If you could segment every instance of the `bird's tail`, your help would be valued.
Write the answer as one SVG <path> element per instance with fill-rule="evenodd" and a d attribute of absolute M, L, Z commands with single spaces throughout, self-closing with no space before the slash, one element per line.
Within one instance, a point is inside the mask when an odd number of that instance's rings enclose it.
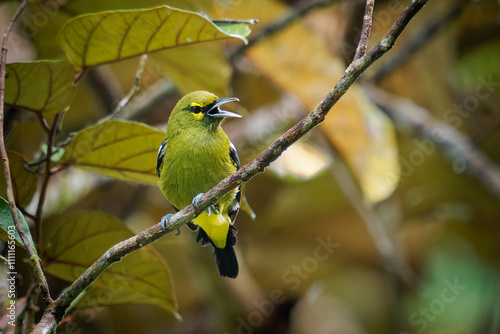
<path fill-rule="evenodd" d="M 231 278 L 236 278 L 238 274 L 239 270 L 238 262 L 236 256 L 234 249 L 236 242 L 236 236 L 237 230 L 234 226 L 230 226 L 228 232 L 226 244 L 224 248 L 217 248 L 202 228 L 199 229 L 198 235 L 196 241 L 202 240 L 202 246 L 206 246 L 210 244 L 213 246 L 215 251 L 214 254 L 219 272 L 221 276 Z"/>

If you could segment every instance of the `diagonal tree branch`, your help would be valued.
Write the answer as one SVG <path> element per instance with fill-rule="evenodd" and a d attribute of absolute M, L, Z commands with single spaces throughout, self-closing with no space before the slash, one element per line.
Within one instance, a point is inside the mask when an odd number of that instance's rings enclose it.
<path fill-rule="evenodd" d="M 8 26 L 3 36 L 0 63 L 0 152 L 4 169 L 4 175 L 6 183 L 7 193 L 11 214 L 19 234 L 24 244 L 26 249 L 30 256 L 30 260 L 40 287 L 46 305 L 53 301 L 50 295 L 49 288 L 42 269 L 40 260 L 22 227 L 20 222 L 15 201 L 10 168 L 10 164 L 5 145 L 4 130 L 4 108 L 5 86 L 5 80 L 7 53 L 7 43 L 11 32 L 16 21 L 22 13 L 29 0 L 23 0 L 13 17 L 9 22 Z"/>
<path fill-rule="evenodd" d="M 376 46 L 361 58 L 352 62 L 346 70 L 342 77 L 324 99 L 303 119 L 279 138 L 251 162 L 219 183 L 219 184 L 203 195 L 197 209 L 190 205 L 173 215 L 164 232 L 159 223 L 126 240 L 115 245 L 107 251 L 60 295 L 45 311 L 40 322 L 32 333 L 50 333 L 54 332 L 72 301 L 100 275 L 111 265 L 130 253 L 174 231 L 193 219 L 211 205 L 215 204 L 217 200 L 239 185 L 248 181 L 259 173 L 263 172 L 266 167 L 280 156 L 282 152 L 324 120 L 327 114 L 332 107 L 369 66 L 391 49 L 397 39 L 413 17 L 427 2 L 427 0 L 413 0 L 397 20 L 390 30 Z"/>

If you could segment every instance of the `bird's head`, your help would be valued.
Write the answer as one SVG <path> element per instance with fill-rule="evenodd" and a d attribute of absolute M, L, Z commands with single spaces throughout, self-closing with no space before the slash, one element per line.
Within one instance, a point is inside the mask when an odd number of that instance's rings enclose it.
<path fill-rule="evenodd" d="M 224 118 L 229 117 L 239 118 L 241 115 L 220 109 L 220 106 L 226 103 L 239 100 L 233 97 L 229 98 L 219 98 L 215 95 L 206 91 L 195 91 L 184 96 L 176 105 L 171 114 L 169 122 L 174 121 L 183 128 L 197 128 L 201 127 L 215 130 L 221 123 Z"/>

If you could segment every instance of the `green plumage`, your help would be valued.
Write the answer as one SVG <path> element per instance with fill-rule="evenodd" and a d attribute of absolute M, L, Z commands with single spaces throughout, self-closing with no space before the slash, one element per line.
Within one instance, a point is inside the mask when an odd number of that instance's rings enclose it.
<path fill-rule="evenodd" d="M 224 117 L 239 117 L 239 115 L 218 109 L 220 105 L 237 99 L 218 99 L 215 95 L 205 91 L 196 91 L 185 96 L 177 103 L 170 116 L 166 132 L 166 137 L 158 153 L 157 171 L 160 178 L 159 187 L 164 195 L 174 207 L 180 209 L 190 204 L 196 196 L 209 190 L 223 179 L 236 171 L 240 167 L 236 151 L 220 126 Z M 204 245 L 209 243 L 214 246 L 217 263 L 222 276 L 237 277 L 238 267 L 233 248 L 236 241 L 235 235 L 236 229 L 232 227 L 240 206 L 240 188 L 232 191 L 219 200 L 210 214 L 204 212 L 191 222 L 201 227 L 198 238 Z"/>

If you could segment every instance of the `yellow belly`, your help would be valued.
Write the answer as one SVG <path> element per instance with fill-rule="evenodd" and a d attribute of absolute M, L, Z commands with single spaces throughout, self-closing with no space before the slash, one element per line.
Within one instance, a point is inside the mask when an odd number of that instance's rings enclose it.
<path fill-rule="evenodd" d="M 225 247 L 228 232 L 230 223 L 230 220 L 226 213 L 224 215 L 222 209 L 219 214 L 212 213 L 208 217 L 206 212 L 201 213 L 200 215 L 193 220 L 193 223 L 201 227 L 205 231 L 216 247 L 221 249 Z"/>

